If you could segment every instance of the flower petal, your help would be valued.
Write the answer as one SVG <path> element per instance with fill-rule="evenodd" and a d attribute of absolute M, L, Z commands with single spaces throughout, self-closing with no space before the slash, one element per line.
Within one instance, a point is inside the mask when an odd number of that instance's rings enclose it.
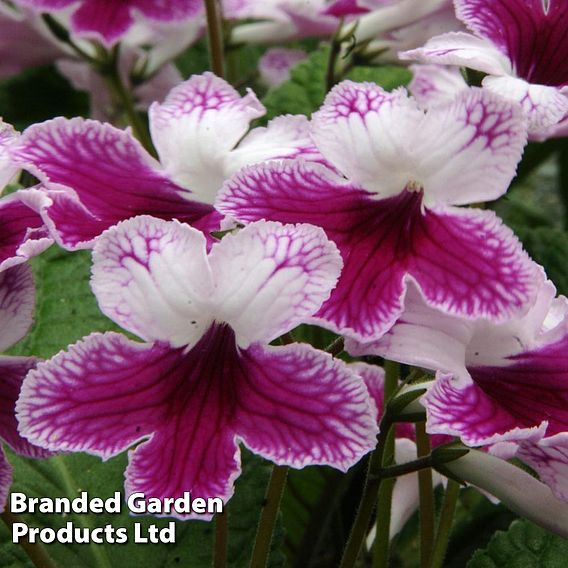
<path fill-rule="evenodd" d="M 36 366 L 37 360 L 33 357 L 14 357 L 0 356 L 0 438 L 6 442 L 17 454 L 27 457 L 36 458 L 47 457 L 50 453 L 37 446 L 33 445 L 19 434 L 16 418 L 15 406 L 22 387 L 22 383 L 28 372 Z"/>
<path fill-rule="evenodd" d="M 66 451 L 87 451 L 106 459 L 122 451 L 132 444 L 151 434 L 169 415 L 168 402 L 176 388 L 175 373 L 183 356 L 180 350 L 173 350 L 164 345 L 152 345 L 136 343 L 117 333 L 94 333 L 47 361 L 41 363 L 26 377 L 16 409 L 22 435 L 42 447 Z"/>
<path fill-rule="evenodd" d="M 532 83 L 544 85 L 559 85 L 568 83 L 568 39 L 565 32 L 568 21 L 568 5 L 561 0 L 552 0 L 545 4 L 545 0 L 456 0 L 456 15 L 462 19 L 473 32 L 488 39 L 502 51 L 507 54 L 514 63 L 516 74 Z"/>
<path fill-rule="evenodd" d="M 425 206 L 440 203 L 458 205 L 495 200 L 506 192 L 520 162 L 527 139 L 526 125 L 521 108 L 481 89 L 469 89 L 459 92 L 450 104 L 432 109 L 427 115 L 424 138 L 429 141 L 430 153 L 424 152 L 416 180 L 423 184 Z"/>
<path fill-rule="evenodd" d="M 250 449 L 279 464 L 285 464 L 298 468 L 313 464 L 327 464 L 345 471 L 375 447 L 378 430 L 375 411 L 363 382 L 342 362 L 303 343 L 278 347 L 266 347 L 254 345 L 242 353 L 243 379 L 238 389 L 239 405 L 236 417 L 236 432 Z"/>
<path fill-rule="evenodd" d="M 465 366 L 466 350 L 474 331 L 473 322 L 462 318 L 453 317 L 428 306 L 414 283 L 410 283 L 407 292 L 404 311 L 393 327 L 377 341 L 369 343 L 362 343 L 350 339 L 346 339 L 346 349 L 352 356 L 376 355 L 399 362 L 432 370 L 438 370 L 452 374 L 456 377 L 468 379 L 469 374 Z M 419 345 L 420 349 L 415 348 Z"/>
<path fill-rule="evenodd" d="M 212 212 L 212 208 L 203 204 L 190 201 L 193 194 L 173 184 L 159 168 L 159 164 L 149 156 L 141 146 L 129 133 L 92 120 L 58 118 L 27 128 L 12 153 L 21 166 L 29 170 L 44 183 L 47 189 L 58 191 L 48 193 L 49 199 L 31 199 L 29 204 L 44 215 L 56 230 L 60 242 L 70 248 L 89 248 L 102 229 L 106 228 L 121 220 L 145 213 L 165 219 L 176 218 L 191 223 Z"/>
<path fill-rule="evenodd" d="M 213 282 L 206 254 L 204 236 L 197 230 L 178 222 L 167 222 L 147 216 L 141 216 L 120 223 L 103 234 L 93 250 L 92 288 L 104 313 L 123 327 L 147 340 L 167 341 L 174 346 L 193 344 L 210 325 L 212 318 L 207 302 L 212 290 Z"/>
<path fill-rule="evenodd" d="M 283 222 L 304 222 L 323 227 L 328 237 L 338 245 L 344 261 L 344 267 L 336 288 L 330 298 L 316 315 L 315 321 L 341 333 L 352 334 L 364 340 L 380 335 L 393 324 L 401 310 L 405 287 L 403 283 L 404 271 L 390 247 L 398 236 L 389 236 L 393 224 L 385 220 L 392 207 L 399 216 L 405 208 L 404 203 L 397 209 L 396 198 L 379 202 L 372 199 L 372 195 L 338 177 L 332 171 L 317 164 L 285 161 L 243 169 L 226 183 L 217 203 L 217 208 L 223 213 L 243 222 L 267 219 Z M 400 217 L 396 217 L 396 227 L 400 227 Z"/>
<path fill-rule="evenodd" d="M 549 487 L 522 469 L 506 461 L 477 450 L 470 450 L 468 454 L 461 458 L 445 465 L 453 474 L 496 497 L 511 510 L 550 531 L 568 538 L 568 505 L 554 496 Z"/>
<path fill-rule="evenodd" d="M 11 125 L 5 123 L 0 117 L 0 193 L 17 172 L 18 168 L 12 161 L 8 153 L 8 146 L 14 143 L 18 136 L 18 135 Z"/>
<path fill-rule="evenodd" d="M 499 385 L 486 393 L 487 383 L 483 384 L 484 389 L 478 386 L 478 375 L 472 371 L 476 383 L 471 381 L 465 387 L 459 387 L 454 384 L 451 375 L 439 373 L 433 386 L 421 399 L 422 405 L 426 408 L 428 433 L 452 436 L 459 436 L 465 444 L 473 446 L 487 445 L 505 441 L 517 441 L 542 437 L 546 429 L 546 423 L 541 411 L 544 405 L 539 405 L 534 411 L 526 406 L 534 401 L 534 390 L 530 401 L 525 398 L 526 392 L 512 393 L 519 383 L 511 383 L 502 393 L 504 397 L 513 394 L 513 399 L 496 399 L 492 396 L 503 383 L 499 380 Z"/>
<path fill-rule="evenodd" d="M 328 94 L 321 109 L 312 116 L 312 136 L 317 146 L 327 160 L 341 171 L 350 180 L 370 191 L 385 197 L 399 194 L 409 182 L 408 170 L 412 168 L 415 161 L 408 144 L 408 134 L 419 132 L 425 116 L 412 99 L 407 98 L 403 89 L 390 93 L 371 83 L 355 83 L 351 81 L 343 81 Z"/>
<path fill-rule="evenodd" d="M 283 115 L 275 118 L 268 123 L 267 127 L 259 127 L 254 129 L 239 143 L 238 147 L 227 155 L 225 171 L 227 178 L 246 166 L 266 161 L 288 159 L 302 158 L 308 161 L 314 161 L 325 162 L 311 139 L 308 118 L 302 115 Z"/>
<path fill-rule="evenodd" d="M 39 254 L 49 247 L 53 242 L 40 216 L 27 206 L 21 202 L 17 194 L 10 194 L 0 200 L 0 272 L 20 264 Z"/>
<path fill-rule="evenodd" d="M 5 351 L 25 336 L 32 324 L 35 298 L 35 291 L 31 267 L 22 264 L 0 273 L 0 352 Z"/>
<path fill-rule="evenodd" d="M 194 192 L 196 198 L 205 203 L 212 203 L 225 178 L 224 162 L 227 155 L 246 133 L 252 120 L 263 115 L 266 110 L 251 90 L 243 98 L 228 82 L 208 72 L 201 75 L 195 75 L 172 90 L 162 105 L 154 102 L 149 112 L 152 137 L 164 168 L 176 182 Z"/>
<path fill-rule="evenodd" d="M 516 456 L 526 463 L 536 471 L 543 482 L 548 485 L 556 497 L 564 501 L 568 501 L 568 432 L 561 432 L 554 436 L 544 438 L 536 443 L 524 442 L 521 443 Z"/>
<path fill-rule="evenodd" d="M 415 64 L 410 66 L 413 76 L 409 89 L 414 97 L 418 102 L 421 108 L 426 109 L 431 108 L 439 104 L 450 103 L 455 96 L 460 92 L 468 88 L 467 84 L 458 67 L 447 67 L 432 64 L 428 65 Z"/>
<path fill-rule="evenodd" d="M 7 502 L 13 477 L 13 470 L 5 455 L 4 450 L 0 447 L 0 513 L 4 513 Z"/>
<path fill-rule="evenodd" d="M 258 65 L 261 80 L 267 87 L 276 87 L 290 79 L 291 70 L 300 62 L 305 60 L 308 56 L 306 52 L 300 49 L 280 48 L 270 48 L 260 59 Z"/>
<path fill-rule="evenodd" d="M 463 66 L 493 75 L 500 76 L 512 73 L 511 61 L 503 52 L 499 50 L 489 41 L 464 32 L 450 32 L 430 39 L 423 47 L 400 53 L 399 58 L 403 60 L 415 60 L 421 63 L 429 63 L 445 65 Z"/>
<path fill-rule="evenodd" d="M 514 233 L 491 211 L 462 208 L 447 208 L 424 213 L 417 225 L 417 232 L 414 236 L 414 250 L 409 259 L 409 274 L 413 276 L 428 304 L 450 314 L 458 315 L 470 319 L 490 319 L 494 321 L 502 321 L 520 313 L 533 301 L 538 289 L 537 268 L 522 248 Z"/>
<path fill-rule="evenodd" d="M 317 311 L 335 286 L 342 267 L 341 258 L 336 246 L 326 238 L 324 231 L 310 225 L 283 225 L 273 222 L 259 222 L 250 225 L 236 234 L 224 237 L 220 243 L 213 246 L 209 259 L 216 289 L 213 298 L 217 320 L 228 322 L 235 331 L 239 346 L 245 348 L 256 341 L 269 342 L 305 321 Z"/>
<path fill-rule="evenodd" d="M 99 40 L 107 47 L 111 46 L 122 37 L 133 23 L 133 19 L 131 15 L 131 6 L 129 0 L 118 2 L 107 0 L 83 0 L 79 7 L 74 13 L 72 17 L 72 27 L 74 32 L 83 36 Z"/>
<path fill-rule="evenodd" d="M 522 79 L 511 77 L 485 77 L 483 81 L 483 87 L 507 100 L 520 103 L 527 116 L 529 123 L 529 131 L 532 136 L 539 136 L 560 122 L 568 113 L 568 96 L 564 94 L 557 88 L 548 86 L 531 84 Z"/>
<path fill-rule="evenodd" d="M 319 321 L 362 342 L 368 342 L 387 331 L 402 312 L 407 278 L 413 276 L 429 304 L 446 312 L 473 319 L 486 318 L 502 320 L 523 309 L 536 293 L 535 268 L 513 234 L 492 212 L 454 208 L 422 212 L 419 193 L 405 191 L 399 196 L 379 201 L 320 166 L 298 162 L 284 162 L 244 169 L 226 184 L 217 204 L 219 211 L 244 222 L 267 218 L 282 222 L 306 222 L 323 227 L 328 237 L 338 245 L 344 260 L 344 268 L 336 289 L 317 315 Z"/>
<path fill-rule="evenodd" d="M 350 179 L 383 197 L 397 195 L 410 185 L 423 187 L 426 207 L 439 203 L 460 205 L 497 198 L 504 193 L 514 175 L 526 141 L 526 127 L 521 109 L 480 89 L 467 89 L 459 93 L 450 104 L 432 109 L 426 114 L 417 108 L 414 100 L 407 98 L 401 90 L 393 94 L 384 92 L 380 87 L 368 83 L 358 84 L 345 81 L 332 90 L 321 109 L 313 117 L 313 137 L 321 152 Z"/>

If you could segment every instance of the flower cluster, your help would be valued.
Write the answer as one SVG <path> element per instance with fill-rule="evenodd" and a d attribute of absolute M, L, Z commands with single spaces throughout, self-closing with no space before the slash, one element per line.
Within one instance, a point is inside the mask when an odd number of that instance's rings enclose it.
<path fill-rule="evenodd" d="M 64 67 L 95 65 L 76 84 L 92 91 L 97 118 L 108 118 L 112 97 L 97 98 L 109 72 L 122 88 L 143 61 L 148 81 L 161 83 L 131 102 L 132 130 L 94 119 L 57 117 L 28 127 L 21 134 L 0 121 L 0 188 L 25 171 L 17 190 L 0 199 L 0 344 L 3 351 L 20 339 L 31 325 L 34 287 L 27 261 L 54 243 L 67 250 L 92 249 L 91 288 L 102 312 L 128 333 L 92 333 L 49 359 L 1 357 L 0 368 L 5 404 L 0 436 L 17 452 L 37 458 L 55 451 L 90 453 L 107 459 L 130 448 L 125 492 L 143 492 L 148 497 L 231 497 L 240 468 L 240 444 L 277 464 L 300 468 L 315 463 L 346 471 L 376 447 L 380 419 L 386 412 L 383 369 L 358 358 L 380 357 L 422 369 L 428 376 L 419 404 L 435 446 L 454 440 L 503 462 L 515 457 L 527 463 L 559 501 L 568 501 L 568 302 L 523 248 L 518 238 L 486 204 L 507 194 L 528 140 L 562 135 L 568 117 L 568 6 L 559 0 L 456 0 L 455 9 L 449 1 L 387 1 L 279 2 L 225 1 L 225 17 L 260 21 L 233 26 L 229 38 L 233 45 L 333 36 L 340 53 L 346 41 L 363 42 L 370 60 L 386 56 L 418 61 L 410 87 L 388 91 L 372 82 L 337 81 L 313 116 L 281 115 L 258 127 L 267 110 L 250 88 L 243 94 L 210 71 L 184 80 L 167 66 L 177 50 L 156 39 L 167 24 L 199 34 L 204 25 L 202 3 L 193 0 L 100 2 L 93 0 L 18 0 L 0 19 L 13 19 L 42 37 L 55 26 L 67 26 L 69 38 L 50 43 L 54 59 L 65 59 Z M 305 51 L 278 49 L 267 52 L 260 64 L 265 83 L 274 86 L 287 80 L 290 68 L 306 57 Z M 290 332 L 304 324 L 316 325 L 338 336 L 354 364 L 295 339 Z M 415 499 L 400 481 L 392 533 L 408 518 Z M 411 461 L 415 442 L 407 427 L 398 430 L 398 461 Z M 137 140 L 137 109 L 148 108 L 149 136 Z M 0 499 L 9 488 L 9 466 L 0 455 Z M 476 87 L 466 80 L 457 66 L 486 74 Z M 140 38 L 139 25 L 152 27 L 151 49 Z M 53 56 L 49 51 L 31 54 L 33 63 Z M 115 47 L 131 45 L 121 57 Z M 467 480 L 458 459 L 455 471 Z M 471 482 L 491 492 L 478 478 Z"/>

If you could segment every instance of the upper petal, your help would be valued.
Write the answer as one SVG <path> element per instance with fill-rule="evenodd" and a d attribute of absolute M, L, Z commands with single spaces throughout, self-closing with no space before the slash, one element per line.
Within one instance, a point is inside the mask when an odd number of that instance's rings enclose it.
<path fill-rule="evenodd" d="M 468 89 L 460 92 L 451 103 L 429 110 L 423 138 L 429 141 L 428 147 L 429 151 L 424 153 L 416 175 L 418 182 L 424 186 L 424 200 L 426 207 L 436 202 L 457 205 L 493 200 L 504 194 L 514 176 L 527 140 L 526 124 L 520 106 L 508 102 L 481 89 Z"/>
<path fill-rule="evenodd" d="M 568 113 L 568 96 L 555 87 L 531 84 L 524 80 L 512 77 L 485 77 L 482 84 L 484 88 L 508 100 L 521 105 L 527 117 L 529 132 L 532 137 L 541 137 L 546 136 L 548 130 L 565 118 Z"/>
<path fill-rule="evenodd" d="M 427 65 L 416 64 L 410 66 L 413 76 L 411 83 L 409 85 L 409 90 L 418 102 L 421 108 L 426 109 L 431 108 L 439 104 L 450 103 L 459 92 L 468 88 L 467 84 L 458 67 L 447 67 L 433 64 Z"/>
<path fill-rule="evenodd" d="M 493 75 L 499 76 L 512 73 L 511 60 L 488 40 L 463 32 L 450 32 L 432 38 L 422 47 L 398 54 L 401 60 L 416 60 L 422 63 L 431 63 L 445 65 L 463 66 Z"/>
<path fill-rule="evenodd" d="M 0 199 L 0 272 L 12 267 L 23 263 L 42 252 L 53 243 L 40 216 L 19 200 L 19 195 L 15 193 Z"/>
<path fill-rule="evenodd" d="M 49 199 L 30 199 L 29 204 L 51 221 L 61 243 L 71 248 L 90 246 L 101 230 L 121 220 L 145 213 L 168 219 L 178 218 L 192 223 L 212 211 L 212 207 L 190 201 L 192 194 L 171 182 L 156 162 L 128 132 L 91 120 L 59 118 L 29 127 L 12 150 L 13 157 L 21 166 L 29 170 L 44 183 L 47 189 L 59 191 L 49 194 Z"/>
<path fill-rule="evenodd" d="M 304 322 L 317 311 L 335 286 L 342 267 L 341 258 L 336 246 L 329 241 L 322 230 L 310 225 L 283 225 L 273 222 L 259 222 L 247 226 L 236 234 L 228 235 L 219 243 L 213 246 L 209 259 L 215 285 L 213 300 L 217 320 L 228 322 L 235 331 L 238 343 L 243 348 L 256 341 L 268 342 Z"/>
<path fill-rule="evenodd" d="M 225 160 L 228 154 L 248 130 L 251 121 L 266 113 L 264 108 L 251 90 L 243 98 L 228 82 L 208 72 L 201 75 L 195 75 L 173 89 L 162 104 L 154 103 L 149 112 L 152 137 L 164 168 L 176 182 L 192 191 L 201 202 L 212 203 L 225 178 Z"/>
<path fill-rule="evenodd" d="M 199 231 L 178 222 L 167 222 L 147 216 L 140 216 L 119 224 L 103 234 L 94 249 L 92 275 L 92 287 L 102 311 L 121 326 L 147 340 L 166 341 L 175 346 L 194 343 L 210 325 L 212 315 L 207 303 L 213 284 L 205 248 L 205 238 Z"/>
<path fill-rule="evenodd" d="M 236 149 L 227 154 L 225 170 L 226 178 L 228 178 L 242 168 L 246 166 L 271 160 L 276 160 L 300 158 L 310 161 L 324 161 L 310 135 L 309 121 L 304 115 L 283 115 L 272 119 L 266 127 L 259 127 L 252 130 L 239 144 Z"/>
<path fill-rule="evenodd" d="M 4 351 L 24 337 L 32 324 L 35 296 L 35 291 L 32 271 L 29 266 L 22 264 L 0 273 L 0 352 Z"/>
<path fill-rule="evenodd" d="M 463 20 L 472 31 L 488 39 L 511 58 L 513 62 L 516 74 L 530 82 L 546 85 L 560 85 L 568 83 L 568 39 L 565 32 L 568 21 L 568 5 L 563 0 L 553 0 L 545 3 L 545 0 L 456 0 L 456 15 Z"/>
<path fill-rule="evenodd" d="M 328 94 L 321 109 L 312 116 L 312 136 L 317 146 L 327 160 L 350 180 L 383 197 L 395 195 L 401 192 L 409 182 L 409 173 L 416 164 L 414 147 L 409 146 L 409 134 L 420 132 L 425 118 L 424 113 L 418 109 L 414 101 L 408 98 L 402 89 L 389 94 L 376 84 L 343 81 Z"/>

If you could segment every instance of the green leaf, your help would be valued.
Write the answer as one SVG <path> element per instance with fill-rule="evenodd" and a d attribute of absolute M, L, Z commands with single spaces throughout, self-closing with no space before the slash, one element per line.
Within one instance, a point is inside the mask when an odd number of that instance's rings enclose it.
<path fill-rule="evenodd" d="M 0 114 L 6 122 L 11 123 L 17 130 L 22 130 L 30 124 L 43 121 L 56 116 L 68 116 L 87 115 L 89 111 L 88 98 L 86 94 L 75 91 L 67 81 L 56 70 L 52 65 L 28 70 L 19 75 L 0 82 Z"/>
<path fill-rule="evenodd" d="M 544 267 L 549 278 L 553 281 L 557 288 L 559 294 L 568 295 L 568 233 L 561 230 L 549 228 L 538 228 L 534 229 L 524 228 L 518 228 L 517 233 L 526 249 L 533 259 Z"/>
<path fill-rule="evenodd" d="M 329 55 L 329 48 L 327 46 L 317 51 L 313 52 L 307 60 L 300 63 L 291 71 L 291 79 L 285 83 L 268 91 L 262 102 L 267 108 L 267 119 L 284 114 L 303 114 L 308 116 L 319 108 L 323 102 L 326 92 L 326 73 Z"/>
<path fill-rule="evenodd" d="M 119 330 L 114 324 L 100 312 L 96 299 L 89 287 L 91 256 L 90 251 L 67 252 L 53 245 L 48 251 L 31 261 L 36 285 L 36 300 L 35 323 L 31 331 L 10 353 L 14 355 L 32 355 L 42 358 L 48 358 L 83 337 L 94 331 Z"/>
<path fill-rule="evenodd" d="M 320 107 L 324 100 L 326 93 L 326 78 L 329 56 L 329 46 L 325 46 L 317 51 L 313 52 L 307 60 L 300 63 L 291 71 L 291 79 L 278 87 L 269 90 L 263 100 L 268 112 L 266 117 L 269 119 L 281 114 L 303 114 L 309 116 Z M 411 74 L 407 69 L 397 66 L 378 66 L 366 67 L 356 67 L 347 74 L 346 78 L 358 82 L 373 82 L 388 90 L 407 84 L 411 78 Z"/>
<path fill-rule="evenodd" d="M 353 69 L 347 74 L 346 78 L 356 82 L 373 82 L 380 86 L 385 90 L 390 91 L 398 87 L 407 85 L 410 81 L 412 77 L 412 73 L 407 68 L 393 65 L 385 65 L 383 66 L 360 66 Z"/>
<path fill-rule="evenodd" d="M 150 516 L 131 516 L 123 500 L 120 514 L 69 514 L 65 515 L 34 513 L 21 515 L 30 527 L 60 529 L 71 521 L 75 527 L 91 529 L 109 524 L 115 528 L 126 527 L 129 538 L 128 544 L 65 544 L 53 543 L 46 546 L 48 552 L 58 566 L 104 567 L 119 566 L 142 566 L 149 568 L 184 566 L 199 568 L 210 565 L 212 556 L 214 523 L 202 521 L 181 521 L 170 519 L 160 519 Z M 47 460 L 29 460 L 10 453 L 9 458 L 14 467 L 15 481 L 11 490 L 25 493 L 29 497 L 78 497 L 83 490 L 91 497 L 107 498 L 113 496 L 115 491 L 123 491 L 126 453 L 104 463 L 98 458 L 79 453 L 54 457 Z M 243 472 L 237 481 L 235 494 L 228 505 L 229 527 L 228 565 L 233 568 L 244 568 L 248 566 L 271 464 L 243 450 Z M 175 521 L 176 544 L 134 544 L 134 523 L 142 523 L 142 534 L 146 534 L 149 524 L 163 528 Z M 282 539 L 282 530 L 277 531 L 269 568 L 282 568 L 285 559 L 279 549 Z M 16 562 L 22 557 L 18 548 L 9 547 L 5 551 L 6 565 L 25 566 Z M 1 542 L 6 542 L 8 534 L 0 534 Z M 0 568 L 4 567 L 0 554 Z"/>
<path fill-rule="evenodd" d="M 525 520 L 518 520 L 513 522 L 506 532 L 500 531 L 494 535 L 486 549 L 477 551 L 468 563 L 466 568 L 532 568 L 536 567 L 557 568 L 565 568 L 568 555 L 568 541 L 556 535 L 550 533 Z"/>

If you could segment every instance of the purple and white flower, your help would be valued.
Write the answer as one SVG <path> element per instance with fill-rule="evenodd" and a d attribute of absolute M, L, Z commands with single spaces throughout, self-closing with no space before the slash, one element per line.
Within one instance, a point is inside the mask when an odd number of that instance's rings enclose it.
<path fill-rule="evenodd" d="M 110 46 L 118 42 L 138 19 L 146 19 L 159 22 L 175 22 L 195 16 L 203 10 L 203 3 L 199 0 L 170 0 L 166 3 L 162 0 L 122 0 L 118 1 L 106 0 L 16 0 L 20 5 L 29 6 L 38 11 L 45 12 L 58 12 L 69 7 L 74 9 L 71 19 L 71 31 L 81 37 L 99 40 L 106 46 Z"/>
<path fill-rule="evenodd" d="M 289 80 L 291 69 L 300 62 L 305 60 L 308 56 L 306 52 L 300 49 L 278 48 L 273 48 L 268 50 L 259 60 L 259 68 L 260 78 L 263 83 L 270 87 L 275 87 Z"/>
<path fill-rule="evenodd" d="M 488 318 L 499 322 L 525 309 L 536 293 L 534 266 L 511 231 L 492 212 L 455 206 L 495 199 L 504 193 L 513 176 L 527 137 L 521 109 L 479 89 L 460 94 L 451 104 L 422 112 L 404 90 L 388 93 L 372 83 L 358 84 L 346 81 L 331 90 L 321 110 L 313 116 L 312 137 L 324 157 L 345 177 L 326 167 L 298 160 L 247 167 L 226 183 L 216 205 L 221 212 L 244 223 L 264 219 L 320 225 L 341 250 L 345 266 L 336 289 L 313 320 L 365 342 L 384 334 L 402 313 L 408 282 L 416 282 L 429 305 L 446 312 L 471 319 Z"/>
<path fill-rule="evenodd" d="M 35 291 L 31 269 L 24 264 L 4 271 L 0 272 L 0 352 L 4 351 L 24 337 L 32 324 Z M 29 357 L 0 356 L 0 439 L 9 445 L 12 450 L 21 456 L 36 458 L 46 457 L 50 454 L 42 449 L 31 444 L 18 433 L 15 411 L 15 406 L 23 380 L 29 370 L 36 366 L 36 358 Z M 0 511 L 4 510 L 12 479 L 12 468 L 0 447 Z"/>
<path fill-rule="evenodd" d="M 303 343 L 274 347 L 267 344 L 302 322 L 327 299 L 341 269 L 341 255 L 320 229 L 309 225 L 283 226 L 277 223 L 255 223 L 213 245 L 208 255 L 204 234 L 186 225 L 141 215 L 108 230 L 95 245 L 92 287 L 103 313 L 147 343 L 133 341 L 118 333 L 92 334 L 28 374 L 17 407 L 21 433 L 44 448 L 88 452 L 107 459 L 133 445 L 126 474 L 126 493 L 143 492 L 148 497 L 177 497 L 190 490 L 193 497 L 230 499 L 240 468 L 239 442 L 273 462 L 299 468 L 309 464 L 328 464 L 345 471 L 376 445 L 377 426 L 374 409 L 362 380 L 342 362 Z"/>
<path fill-rule="evenodd" d="M 0 198 L 0 272 L 24 262 L 48 248 L 53 242 L 40 216 L 26 205 L 21 202 L 17 193 Z M 8 182 L 17 174 L 19 167 L 12 159 L 9 152 L 11 147 L 18 142 L 19 135 L 12 126 L 0 120 L 0 194 Z"/>
<path fill-rule="evenodd" d="M 348 340 L 347 348 L 353 355 L 380 354 L 391 359 L 437 371 L 436 380 L 421 401 L 427 412 L 428 432 L 458 436 L 468 445 L 488 445 L 504 442 L 534 441 L 546 436 L 552 436 L 566 431 L 568 423 L 568 300 L 563 297 L 555 298 L 555 287 L 547 280 L 541 284 L 536 301 L 524 316 L 500 324 L 484 321 L 474 322 L 444 314 L 430 308 L 416 288 L 409 289 L 405 312 L 387 334 L 377 341 L 366 345 Z"/>
<path fill-rule="evenodd" d="M 464 66 L 488 74 L 483 80 L 484 88 L 522 105 L 529 119 L 529 129 L 531 136 L 542 138 L 568 114 L 568 40 L 565 32 L 568 25 L 568 4 L 563 0 L 462 0 L 455 0 L 456 14 L 473 33 L 456 32 L 434 37 L 423 47 L 401 54 L 402 59 L 417 59 L 423 62 Z"/>
<path fill-rule="evenodd" d="M 271 159 L 303 155 L 309 159 L 319 159 L 309 137 L 307 117 L 284 116 L 274 119 L 264 128 L 256 128 L 247 134 L 251 121 L 265 114 L 265 109 L 251 90 L 243 97 L 225 81 L 209 72 L 192 78 L 173 89 L 163 103 L 154 103 L 150 109 L 150 129 L 160 162 L 154 159 L 129 132 L 91 120 L 58 118 L 28 127 L 11 153 L 22 168 L 27 168 L 43 183 L 43 188 L 20 192 L 20 198 L 41 214 L 60 245 L 68 249 L 90 248 L 102 231 L 120 221 L 142 213 L 165 219 L 179 219 L 208 233 L 220 229 L 222 218 L 211 205 L 224 180 L 244 165 Z"/>

